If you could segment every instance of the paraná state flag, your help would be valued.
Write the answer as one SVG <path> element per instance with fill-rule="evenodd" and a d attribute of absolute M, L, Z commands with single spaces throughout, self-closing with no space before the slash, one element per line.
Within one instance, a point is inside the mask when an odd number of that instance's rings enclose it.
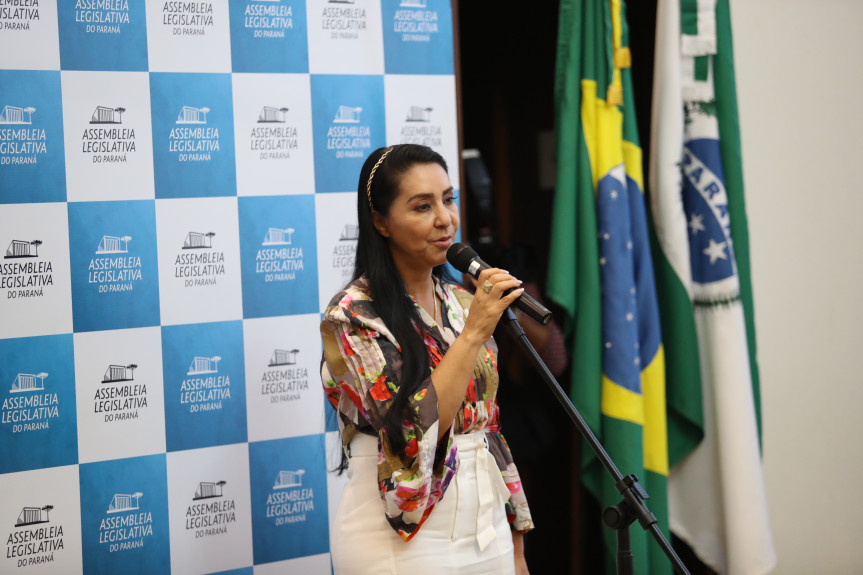
<path fill-rule="evenodd" d="M 668 385 L 669 404 L 688 409 L 688 425 L 670 426 L 671 470 L 669 477 L 669 512 L 672 531 L 688 543 L 701 560 L 720 573 L 756 575 L 770 571 L 776 562 L 770 531 L 760 458 L 758 424 L 758 386 L 747 237 L 729 15 L 727 0 L 660 0 L 658 8 L 652 127 L 650 203 L 659 247 L 657 260 L 664 339 L 669 358 Z M 689 454 L 700 422 L 696 402 L 701 402 L 703 438 Z M 697 352 L 700 378 L 692 374 L 694 358 Z M 691 384 L 700 380 L 699 389 Z"/>

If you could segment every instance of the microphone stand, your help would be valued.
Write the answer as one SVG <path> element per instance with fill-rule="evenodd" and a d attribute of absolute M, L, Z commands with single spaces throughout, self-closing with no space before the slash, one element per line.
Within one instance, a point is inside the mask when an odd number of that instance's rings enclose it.
<path fill-rule="evenodd" d="M 676 572 L 683 575 L 689 575 L 689 571 L 675 552 L 658 527 L 656 518 L 647 507 L 643 500 L 650 498 L 634 474 L 623 476 L 603 447 L 562 389 L 527 338 L 512 309 L 508 308 L 504 313 L 502 320 L 507 329 L 524 350 L 582 436 L 587 442 L 602 465 L 611 476 L 618 492 L 623 497 L 622 501 L 603 510 L 602 517 L 604 525 L 617 531 L 617 551 L 616 562 L 618 575 L 633 575 L 633 558 L 630 547 L 629 527 L 637 518 L 643 529 L 650 532 L 670 561 Z"/>

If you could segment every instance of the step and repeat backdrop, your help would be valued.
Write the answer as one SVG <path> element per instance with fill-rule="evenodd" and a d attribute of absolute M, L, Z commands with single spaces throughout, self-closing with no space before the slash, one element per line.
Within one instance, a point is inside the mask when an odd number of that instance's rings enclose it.
<path fill-rule="evenodd" d="M 218 0 L 195 2 L 152 0 L 0 0 L 0 515 L 1 573 L 269 573 L 330 574 L 329 531 L 344 479 L 327 472 L 338 457 L 338 433 L 320 390 L 318 322 L 328 300 L 350 277 L 356 243 L 356 191 L 361 162 L 377 146 L 406 142 L 429 144 L 447 158 L 453 183 L 459 179 L 451 6 L 447 0 Z"/>

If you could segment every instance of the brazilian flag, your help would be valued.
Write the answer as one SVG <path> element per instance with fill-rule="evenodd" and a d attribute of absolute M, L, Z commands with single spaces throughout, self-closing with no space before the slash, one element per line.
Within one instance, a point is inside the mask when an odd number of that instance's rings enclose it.
<path fill-rule="evenodd" d="M 624 1 L 620 0 L 561 0 L 555 84 L 557 179 L 553 214 L 548 294 L 567 311 L 565 327 L 571 346 L 573 368 L 570 394 L 574 404 L 625 476 L 634 473 L 651 497 L 647 503 L 668 539 L 667 502 L 668 448 L 666 428 L 664 358 L 646 217 L 641 147 L 637 136 Z M 672 567 L 658 545 L 636 522 L 630 527 L 635 573 L 672 573 Z M 586 447 L 582 464 L 582 480 L 603 506 L 618 503 L 621 499 L 610 477 Z M 616 547 L 614 532 L 605 528 L 605 544 L 611 559 Z"/>

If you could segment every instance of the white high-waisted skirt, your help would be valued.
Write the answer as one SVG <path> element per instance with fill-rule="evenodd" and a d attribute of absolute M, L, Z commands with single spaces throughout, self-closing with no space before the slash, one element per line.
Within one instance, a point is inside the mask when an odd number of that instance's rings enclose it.
<path fill-rule="evenodd" d="M 343 493 L 332 530 L 331 547 L 335 575 L 421 575 L 426 574 L 501 575 L 514 574 L 514 562 L 512 536 L 506 517 L 504 496 L 508 497 L 508 491 L 492 456 L 487 449 L 483 431 L 456 436 L 458 466 L 456 474 L 446 491 L 416 535 L 408 542 L 403 541 L 386 520 L 384 505 L 378 487 L 376 438 L 360 434 L 351 441 L 351 456 L 348 471 L 349 481 Z"/>

